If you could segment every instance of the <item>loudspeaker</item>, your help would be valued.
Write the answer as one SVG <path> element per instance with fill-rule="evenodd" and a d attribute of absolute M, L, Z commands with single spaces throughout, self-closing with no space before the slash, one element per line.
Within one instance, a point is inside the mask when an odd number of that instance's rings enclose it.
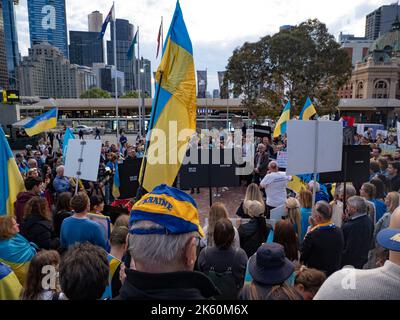
<path fill-rule="evenodd" d="M 319 182 L 323 183 L 346 182 L 364 183 L 369 181 L 370 150 L 370 146 L 362 146 L 344 145 L 343 147 L 342 170 L 337 172 L 320 173 L 319 178 Z"/>
<path fill-rule="evenodd" d="M 139 188 L 139 177 L 142 159 L 124 160 L 123 164 L 119 164 L 118 170 L 119 172 L 120 186 L 119 191 L 120 189 L 120 199 L 128 199 L 136 197 L 138 186 Z"/>

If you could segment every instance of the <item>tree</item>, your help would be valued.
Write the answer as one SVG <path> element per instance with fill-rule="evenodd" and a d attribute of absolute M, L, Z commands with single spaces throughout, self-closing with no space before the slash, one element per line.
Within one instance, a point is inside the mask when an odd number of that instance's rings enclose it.
<path fill-rule="evenodd" d="M 131 98 L 137 98 L 135 99 L 139 98 L 139 94 L 138 91 L 128 91 L 130 92 L 126 92 L 123 96 L 121 96 L 122 99 Z M 145 92 L 145 98 L 150 98 L 150 97 L 148 93 L 149 92 Z"/>
<path fill-rule="evenodd" d="M 318 113 L 331 112 L 335 109 L 339 100 L 337 92 L 349 79 L 351 75 L 351 61 L 346 53 L 329 33 L 325 25 L 316 19 L 304 22 L 290 30 L 284 30 L 270 37 L 266 36 L 250 46 L 245 43 L 241 48 L 234 51 L 228 63 L 225 81 L 231 84 L 233 92 L 244 97 L 243 104 L 258 116 L 270 115 L 275 117 L 280 114 L 285 103 L 290 100 L 296 113 L 300 113 L 307 97 L 315 98 Z"/>
<path fill-rule="evenodd" d="M 111 98 L 111 97 L 110 93 L 97 87 L 95 87 L 90 89 L 89 89 L 82 93 L 80 97 L 82 99 L 88 99 L 105 98 Z"/>

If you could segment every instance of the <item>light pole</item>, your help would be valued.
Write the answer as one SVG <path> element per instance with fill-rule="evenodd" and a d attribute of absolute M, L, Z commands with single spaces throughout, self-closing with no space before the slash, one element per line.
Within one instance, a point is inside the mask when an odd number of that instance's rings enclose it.
<path fill-rule="evenodd" d="M 144 135 L 145 129 L 145 119 L 146 115 L 145 104 L 145 92 L 144 87 L 145 83 L 143 82 L 143 78 L 142 74 L 146 73 L 145 72 L 144 66 L 143 63 L 143 56 L 140 61 L 140 65 L 141 64 L 139 72 L 141 93 L 141 99 L 142 117 L 142 130 L 141 135 Z"/>

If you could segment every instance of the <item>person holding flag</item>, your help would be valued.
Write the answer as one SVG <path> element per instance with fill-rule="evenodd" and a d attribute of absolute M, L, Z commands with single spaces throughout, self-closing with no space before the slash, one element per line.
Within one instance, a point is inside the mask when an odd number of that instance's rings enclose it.
<path fill-rule="evenodd" d="M 29 122 L 23 126 L 24 129 L 28 136 L 32 137 L 33 136 L 54 128 L 56 128 L 57 124 L 58 114 L 58 108 L 54 108 L 49 111 L 33 119 Z"/>
<path fill-rule="evenodd" d="M 276 138 L 286 133 L 286 125 L 288 120 L 289 122 L 290 118 L 290 113 L 291 105 L 290 100 L 286 105 L 283 111 L 281 116 L 276 125 L 275 128 L 274 132 L 273 137 Z"/>
<path fill-rule="evenodd" d="M 299 117 L 299 120 L 308 120 L 312 119 L 313 116 L 317 114 L 316 110 L 314 106 L 309 97 L 307 97 L 307 99 L 302 111 Z"/>
<path fill-rule="evenodd" d="M 196 129 L 196 116 L 197 112 L 196 101 L 196 85 L 192 43 L 185 24 L 179 1 L 177 1 L 176 8 L 166 40 L 161 62 L 156 75 L 157 88 L 152 109 L 147 140 L 146 156 L 142 164 L 139 183 L 141 187 L 138 191 L 138 197 L 142 189 L 150 191 L 160 184 L 165 184 L 172 186 L 180 168 L 182 160 L 178 152 L 186 149 L 190 140 Z M 165 157 L 167 163 L 148 161 L 148 149 L 154 149 L 157 145 L 156 132 L 165 132 L 168 138 Z M 169 132 L 172 123 L 175 133 Z"/>

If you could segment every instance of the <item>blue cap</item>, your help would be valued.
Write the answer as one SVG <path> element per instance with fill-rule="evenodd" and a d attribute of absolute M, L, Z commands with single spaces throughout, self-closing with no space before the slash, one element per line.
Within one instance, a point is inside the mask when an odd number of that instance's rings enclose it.
<path fill-rule="evenodd" d="M 378 233 L 377 237 L 377 241 L 379 245 L 391 251 L 393 251 L 400 252 L 400 229 L 393 229 L 389 228 L 383 230 Z"/>

